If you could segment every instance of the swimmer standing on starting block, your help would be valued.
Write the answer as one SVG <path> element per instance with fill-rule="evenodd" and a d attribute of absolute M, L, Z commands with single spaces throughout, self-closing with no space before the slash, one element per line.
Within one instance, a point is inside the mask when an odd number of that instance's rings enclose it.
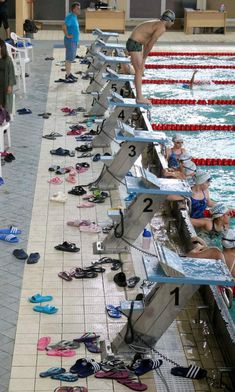
<path fill-rule="evenodd" d="M 166 10 L 161 16 L 160 20 L 153 20 L 144 22 L 136 26 L 126 44 L 126 48 L 130 55 L 132 64 L 134 68 L 135 72 L 136 103 L 146 103 L 151 104 L 151 102 L 143 96 L 142 91 L 142 77 L 144 70 L 145 66 L 145 62 L 149 53 L 153 47 L 156 42 L 165 31 L 174 24 L 175 18 L 175 13 L 170 10 Z"/>

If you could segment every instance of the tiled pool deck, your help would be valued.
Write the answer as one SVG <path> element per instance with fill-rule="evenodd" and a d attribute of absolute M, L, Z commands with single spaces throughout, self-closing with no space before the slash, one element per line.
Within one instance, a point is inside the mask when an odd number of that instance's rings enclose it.
<path fill-rule="evenodd" d="M 57 84 L 53 81 L 63 75 L 55 62 L 45 61 L 45 57 L 55 56 L 56 61 L 63 60 L 64 53 L 63 49 L 53 49 L 53 44 L 62 38 L 61 32 L 39 31 L 35 45 L 35 58 L 27 84 L 28 92 L 24 99 L 17 94 L 16 108 L 31 107 L 33 115 L 22 116 L 16 115 L 11 128 L 12 140 L 12 151 L 17 159 L 12 163 L 7 163 L 3 168 L 3 174 L 6 184 L 0 188 L 1 218 L 1 226 L 15 225 L 22 229 L 21 242 L 15 246 L 1 242 L 0 269 L 0 392 L 27 391 L 52 391 L 60 384 L 52 379 L 39 379 L 39 372 L 53 366 L 63 366 L 67 368 L 76 361 L 72 358 L 51 357 L 35 349 L 38 338 L 45 335 L 51 336 L 53 343 L 62 339 L 71 339 L 82 334 L 86 331 L 96 331 L 104 338 L 112 339 L 123 323 L 109 320 L 103 307 L 109 303 L 117 304 L 126 297 L 133 299 L 136 294 L 135 290 L 124 291 L 116 286 L 112 280 L 114 273 L 108 267 L 106 273 L 93 280 L 65 282 L 58 278 L 57 273 L 64 269 L 69 269 L 75 265 L 86 266 L 98 258 L 93 255 L 91 245 L 99 236 L 80 233 L 78 229 L 67 226 L 66 221 L 76 219 L 106 220 L 106 209 L 118 199 L 118 192 L 111 192 L 111 199 L 93 208 L 79 211 L 76 207 L 81 199 L 70 195 L 66 204 L 58 204 L 49 201 L 50 195 L 59 190 L 66 192 L 72 187 L 67 181 L 60 185 L 48 185 L 47 180 L 51 177 L 48 168 L 51 164 L 73 165 L 77 162 L 76 158 L 51 157 L 50 149 L 60 147 L 74 149 L 76 143 L 73 137 L 65 135 L 69 125 L 65 122 L 81 119 L 82 115 L 75 117 L 65 117 L 59 109 L 64 106 L 73 107 L 83 106 L 89 109 L 91 100 L 81 93 L 87 82 L 70 85 Z M 202 324 L 195 324 L 196 312 L 196 304 L 203 302 L 197 293 L 187 307 L 159 341 L 157 347 L 164 354 L 185 365 L 192 362 L 207 368 L 211 375 L 216 374 L 216 368 L 224 364 L 210 325 L 206 321 Z M 195 36 L 186 36 L 182 33 L 167 33 L 160 45 L 163 50 L 175 49 L 204 51 L 233 50 L 230 44 L 234 43 L 235 34 L 205 36 L 195 47 L 184 42 L 194 42 Z M 171 391 L 220 391 L 210 387 L 205 380 L 193 382 L 175 378 L 169 374 L 170 367 L 165 363 L 162 370 Z M 32 306 L 26 298 L 38 292 L 54 295 L 53 304 L 59 307 L 59 312 L 55 315 L 44 315 L 33 312 Z M 89 391 L 127 391 L 127 388 L 111 381 L 103 380 L 96 381 L 93 376 L 82 382 L 74 385 L 87 385 Z M 39 251 L 42 257 L 37 265 L 26 265 L 12 256 L 13 248 L 26 248 L 28 253 Z M 98 177 L 102 166 L 100 162 L 94 163 L 88 158 L 91 168 L 87 173 L 78 175 L 78 184 L 87 183 Z M 82 248 L 79 254 L 62 253 L 55 250 L 54 246 L 66 240 L 74 242 Z M 150 392 L 165 390 L 164 384 L 157 377 L 155 381 L 148 374 L 143 378 Z M 42 139 L 41 136 L 52 131 L 60 132 L 65 136 L 54 141 Z M 132 261 L 129 257 L 124 267 L 124 272 L 133 273 Z M 50 119 L 43 121 L 37 114 L 46 111 L 52 113 Z M 90 355 L 82 345 L 75 358 Z M 93 39 L 91 34 L 85 34 L 80 38 L 85 41 Z M 74 70 L 85 70 L 86 66 L 75 64 Z M 125 40 L 126 36 L 121 36 L 120 41 Z M 79 50 L 84 54 L 84 46 Z M 91 356 L 98 360 L 99 355 Z"/>

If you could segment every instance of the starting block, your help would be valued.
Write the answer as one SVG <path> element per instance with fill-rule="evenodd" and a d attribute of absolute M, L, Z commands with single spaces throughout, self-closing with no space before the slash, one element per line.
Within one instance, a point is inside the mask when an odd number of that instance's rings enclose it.
<path fill-rule="evenodd" d="M 127 122 L 130 117 L 135 109 L 137 108 L 141 110 L 150 109 L 152 105 L 146 104 L 138 104 L 135 99 L 125 98 L 118 94 L 113 92 L 109 101 L 109 109 L 112 111 L 109 117 L 102 122 L 100 134 L 95 137 L 92 143 L 94 148 L 99 147 L 109 147 L 111 143 L 115 136 L 115 131 L 116 125 L 118 120 L 122 120 L 123 122 Z"/>
<path fill-rule="evenodd" d="M 125 177 L 127 192 L 130 193 L 136 193 L 137 197 L 128 207 L 122 221 L 115 227 L 113 231 L 109 233 L 103 242 L 97 242 L 93 244 L 93 248 L 94 254 L 120 253 L 124 252 L 125 253 L 129 252 L 129 244 L 133 244 L 152 218 L 159 208 L 159 203 L 165 199 L 167 195 L 180 195 L 188 197 L 192 192 L 187 182 L 174 179 L 157 178 L 155 175 L 143 169 L 143 177 Z M 121 237 L 115 233 L 124 233 Z"/>
<path fill-rule="evenodd" d="M 96 29 L 92 31 L 92 34 L 96 36 L 95 41 L 93 41 L 87 51 L 87 56 L 91 55 L 92 56 L 99 51 L 99 47 L 96 44 L 98 40 L 100 40 L 105 43 L 111 38 L 113 38 L 117 40 L 118 41 L 119 34 L 114 32 L 105 32 L 98 28 L 96 28 Z"/>
<path fill-rule="evenodd" d="M 94 61 L 91 65 L 96 71 L 94 77 L 94 79 L 92 79 L 90 84 L 87 88 L 86 92 L 89 93 L 96 91 L 100 91 L 100 89 L 104 86 L 105 82 L 105 81 L 102 77 L 102 75 L 106 70 L 107 67 L 114 69 L 116 68 L 117 64 L 130 64 L 130 60 L 126 57 L 111 56 L 107 56 L 104 54 L 100 52 L 98 52 L 94 57 Z M 91 70 L 89 66 L 87 72 Z"/>
<path fill-rule="evenodd" d="M 118 151 L 111 163 L 108 167 L 105 166 L 102 174 L 95 185 L 100 189 L 107 190 L 116 189 L 124 178 L 127 173 L 131 168 L 135 162 L 149 143 L 156 143 L 165 144 L 167 141 L 166 135 L 162 132 L 153 132 L 146 130 L 135 130 L 131 127 L 126 124 L 119 122 L 119 128 L 115 130 L 116 135 L 115 139 L 121 143 L 121 147 Z"/>
<path fill-rule="evenodd" d="M 104 86 L 93 100 L 92 106 L 88 114 L 91 115 L 103 116 L 109 105 L 108 102 L 108 97 L 112 91 L 115 92 L 119 93 L 126 83 L 129 83 L 134 81 L 134 77 L 133 75 L 129 75 L 119 74 L 112 69 L 108 67 L 107 66 L 106 72 L 102 74 L 102 78 L 105 82 Z"/>
<path fill-rule="evenodd" d="M 145 347 L 154 347 L 157 342 L 160 338 L 201 285 L 210 285 L 215 286 L 219 285 L 226 286 L 235 286 L 235 282 L 231 274 L 226 265 L 223 261 L 210 259 L 201 259 L 185 257 L 181 257 L 175 252 L 163 246 L 156 243 L 156 257 L 144 256 L 143 259 L 147 281 L 156 282 L 149 291 L 143 302 L 138 303 L 137 301 L 134 303 L 132 325 L 134 331 L 132 342 L 125 342 L 125 338 L 127 331 L 127 325 L 125 325 L 115 338 L 111 345 L 114 352 L 119 352 L 123 349 L 127 349 L 127 343 L 131 343 L 131 347 L 140 346 L 144 347 L 143 341 L 147 343 Z M 122 311 L 128 316 L 130 312 L 130 301 L 125 301 L 121 306 Z"/>

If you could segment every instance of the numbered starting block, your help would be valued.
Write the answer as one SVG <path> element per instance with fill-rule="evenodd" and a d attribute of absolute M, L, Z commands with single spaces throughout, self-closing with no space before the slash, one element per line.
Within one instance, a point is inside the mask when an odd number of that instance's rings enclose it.
<path fill-rule="evenodd" d="M 186 182 L 173 179 L 158 178 L 153 174 L 143 169 L 144 176 L 140 177 L 125 177 L 127 192 L 137 194 L 136 198 L 128 207 L 125 214 L 120 217 L 120 223 L 117 224 L 113 231 L 109 233 L 103 242 L 97 242 L 93 244 L 93 250 L 95 254 L 104 253 L 116 253 L 129 252 L 129 245 L 132 245 L 136 240 L 140 234 L 150 221 L 159 208 L 160 203 L 165 199 L 167 195 L 172 195 L 191 196 L 191 189 Z"/>
<path fill-rule="evenodd" d="M 130 60 L 126 57 L 116 56 L 118 57 L 111 56 L 107 56 L 104 54 L 100 52 L 99 52 L 94 56 L 94 60 L 91 65 L 96 71 L 93 78 L 87 88 L 86 92 L 88 93 L 95 92 L 99 92 L 104 85 L 106 81 L 104 80 L 102 76 L 104 72 L 105 72 L 107 67 L 114 69 L 116 68 L 118 64 L 130 64 Z M 88 71 L 90 71 L 92 67 L 88 67 Z"/>
<path fill-rule="evenodd" d="M 230 273 L 226 265 L 223 261 L 210 259 L 201 259 L 185 257 L 181 257 L 176 253 L 163 246 L 156 244 L 156 257 L 147 256 L 143 258 L 147 281 L 156 282 L 151 287 L 143 302 L 137 301 L 134 304 L 131 323 L 133 328 L 132 341 L 128 338 L 128 327 L 126 324 L 111 344 L 112 350 L 116 353 L 127 349 L 127 343 L 133 347 L 153 347 L 163 334 L 176 318 L 179 313 L 185 306 L 192 296 L 198 289 L 200 285 L 231 286 L 235 286 L 235 282 Z M 126 301 L 121 304 L 122 312 L 129 316 L 131 303 Z M 146 346 L 142 342 L 146 342 Z"/>
<path fill-rule="evenodd" d="M 108 56 L 112 54 L 114 50 L 115 51 L 119 51 L 122 50 L 122 51 L 126 49 L 126 46 L 123 44 L 114 43 L 106 42 L 100 38 L 101 39 L 96 40 L 95 42 L 96 48 L 97 46 L 98 51 L 100 51 L 106 55 Z"/>
<path fill-rule="evenodd" d="M 105 32 L 100 29 L 96 28 L 92 33 L 92 34 L 97 37 L 95 39 L 90 46 L 87 51 L 87 56 L 91 55 L 92 56 L 96 54 L 100 49 L 100 46 L 97 46 L 96 44 L 98 40 L 100 40 L 105 43 L 110 39 L 113 38 L 117 41 L 118 41 L 119 34 L 114 32 Z"/>
<path fill-rule="evenodd" d="M 89 115 L 103 116 L 108 108 L 109 104 L 108 98 L 112 91 L 120 94 L 121 89 L 126 85 L 134 81 L 134 75 L 129 75 L 119 74 L 111 68 L 107 67 L 106 72 L 102 74 L 102 77 L 105 82 L 105 84 L 102 89 L 98 92 L 94 94 L 93 102 L 90 110 Z"/>
<path fill-rule="evenodd" d="M 120 95 L 114 92 L 113 92 L 109 101 L 109 109 L 111 112 L 109 118 L 105 119 L 101 125 L 100 133 L 94 139 L 92 143 L 93 147 L 109 147 L 111 143 L 115 137 L 115 131 L 116 125 L 118 120 L 122 120 L 123 122 L 127 122 L 130 117 L 135 109 L 143 110 L 143 112 L 150 109 L 152 105 L 146 104 L 138 104 L 135 99 L 128 98 L 124 98 Z"/>
<path fill-rule="evenodd" d="M 95 185 L 100 189 L 107 190 L 116 189 L 122 181 L 128 172 L 132 167 L 137 159 L 142 153 L 146 147 L 150 143 L 154 143 L 165 144 L 167 141 L 166 135 L 162 132 L 155 132 L 147 130 L 135 130 L 131 127 L 126 124 L 119 121 L 118 123 L 119 127 L 115 131 L 116 135 L 115 139 L 120 142 L 121 147 L 120 148 L 109 166 L 105 166 L 102 173 L 100 177 Z"/>

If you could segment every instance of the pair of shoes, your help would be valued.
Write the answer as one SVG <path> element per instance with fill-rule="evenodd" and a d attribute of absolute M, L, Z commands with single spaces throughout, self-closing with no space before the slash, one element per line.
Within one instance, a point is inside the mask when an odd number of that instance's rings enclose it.
<path fill-rule="evenodd" d="M 16 249 L 13 251 L 13 255 L 18 259 L 21 260 L 27 260 L 27 264 L 34 264 L 38 262 L 40 258 L 40 254 L 38 252 L 32 253 L 30 253 L 29 257 L 28 255 L 23 249 Z"/>
<path fill-rule="evenodd" d="M 61 203 L 65 203 L 67 200 L 67 196 L 62 192 L 60 191 L 56 193 L 51 196 L 50 200 L 53 201 Z"/>
<path fill-rule="evenodd" d="M 67 150 L 69 149 L 64 149 L 61 147 L 60 147 L 55 150 L 50 150 L 50 153 L 51 155 L 66 156 L 74 157 L 75 156 L 75 152 L 73 151 Z"/>
<path fill-rule="evenodd" d="M 54 177 L 49 180 L 48 181 L 49 184 L 58 185 L 62 184 L 63 182 L 63 180 L 58 177 Z"/>
<path fill-rule="evenodd" d="M 79 252 L 80 250 L 80 248 L 76 247 L 76 244 L 75 243 L 71 243 L 66 241 L 54 247 L 57 250 L 68 252 L 73 252 L 71 253 Z"/>
<path fill-rule="evenodd" d="M 58 137 L 62 137 L 63 135 L 59 133 L 55 132 L 50 132 L 52 133 L 42 136 L 42 137 L 49 140 L 54 140 Z"/>
<path fill-rule="evenodd" d="M 120 272 L 116 274 L 113 279 L 114 281 L 119 287 L 123 287 L 134 288 L 136 285 L 140 280 L 140 278 L 136 276 L 134 276 L 128 279 L 126 279 L 126 274 L 122 272 Z"/>
<path fill-rule="evenodd" d="M 13 154 L 11 153 L 6 153 L 8 154 L 4 157 L 4 161 L 7 162 L 13 162 L 11 161 L 15 160 L 15 158 Z"/>
<path fill-rule="evenodd" d="M 86 190 L 82 187 L 80 186 L 76 186 L 74 187 L 69 191 L 67 192 L 70 194 L 78 196 L 82 196 L 82 195 L 86 194 Z"/>
<path fill-rule="evenodd" d="M 121 308 L 120 306 L 116 306 L 116 307 L 113 305 L 106 305 L 106 310 L 109 316 L 109 317 L 114 318 L 121 318 L 122 316 L 121 311 L 120 313 Z"/>
<path fill-rule="evenodd" d="M 46 304 L 48 305 L 43 306 L 37 305 L 33 307 L 33 310 L 40 313 L 51 314 L 55 314 L 58 310 L 59 309 L 54 306 L 53 306 Z M 53 300 L 53 297 L 49 295 L 47 296 L 42 296 L 42 295 L 38 293 L 29 298 L 29 302 L 33 303 L 37 303 L 48 302 Z"/>
<path fill-rule="evenodd" d="M 18 109 L 17 112 L 19 115 L 30 114 L 32 114 L 32 111 L 30 109 L 26 108 L 21 108 L 23 109 Z"/>

